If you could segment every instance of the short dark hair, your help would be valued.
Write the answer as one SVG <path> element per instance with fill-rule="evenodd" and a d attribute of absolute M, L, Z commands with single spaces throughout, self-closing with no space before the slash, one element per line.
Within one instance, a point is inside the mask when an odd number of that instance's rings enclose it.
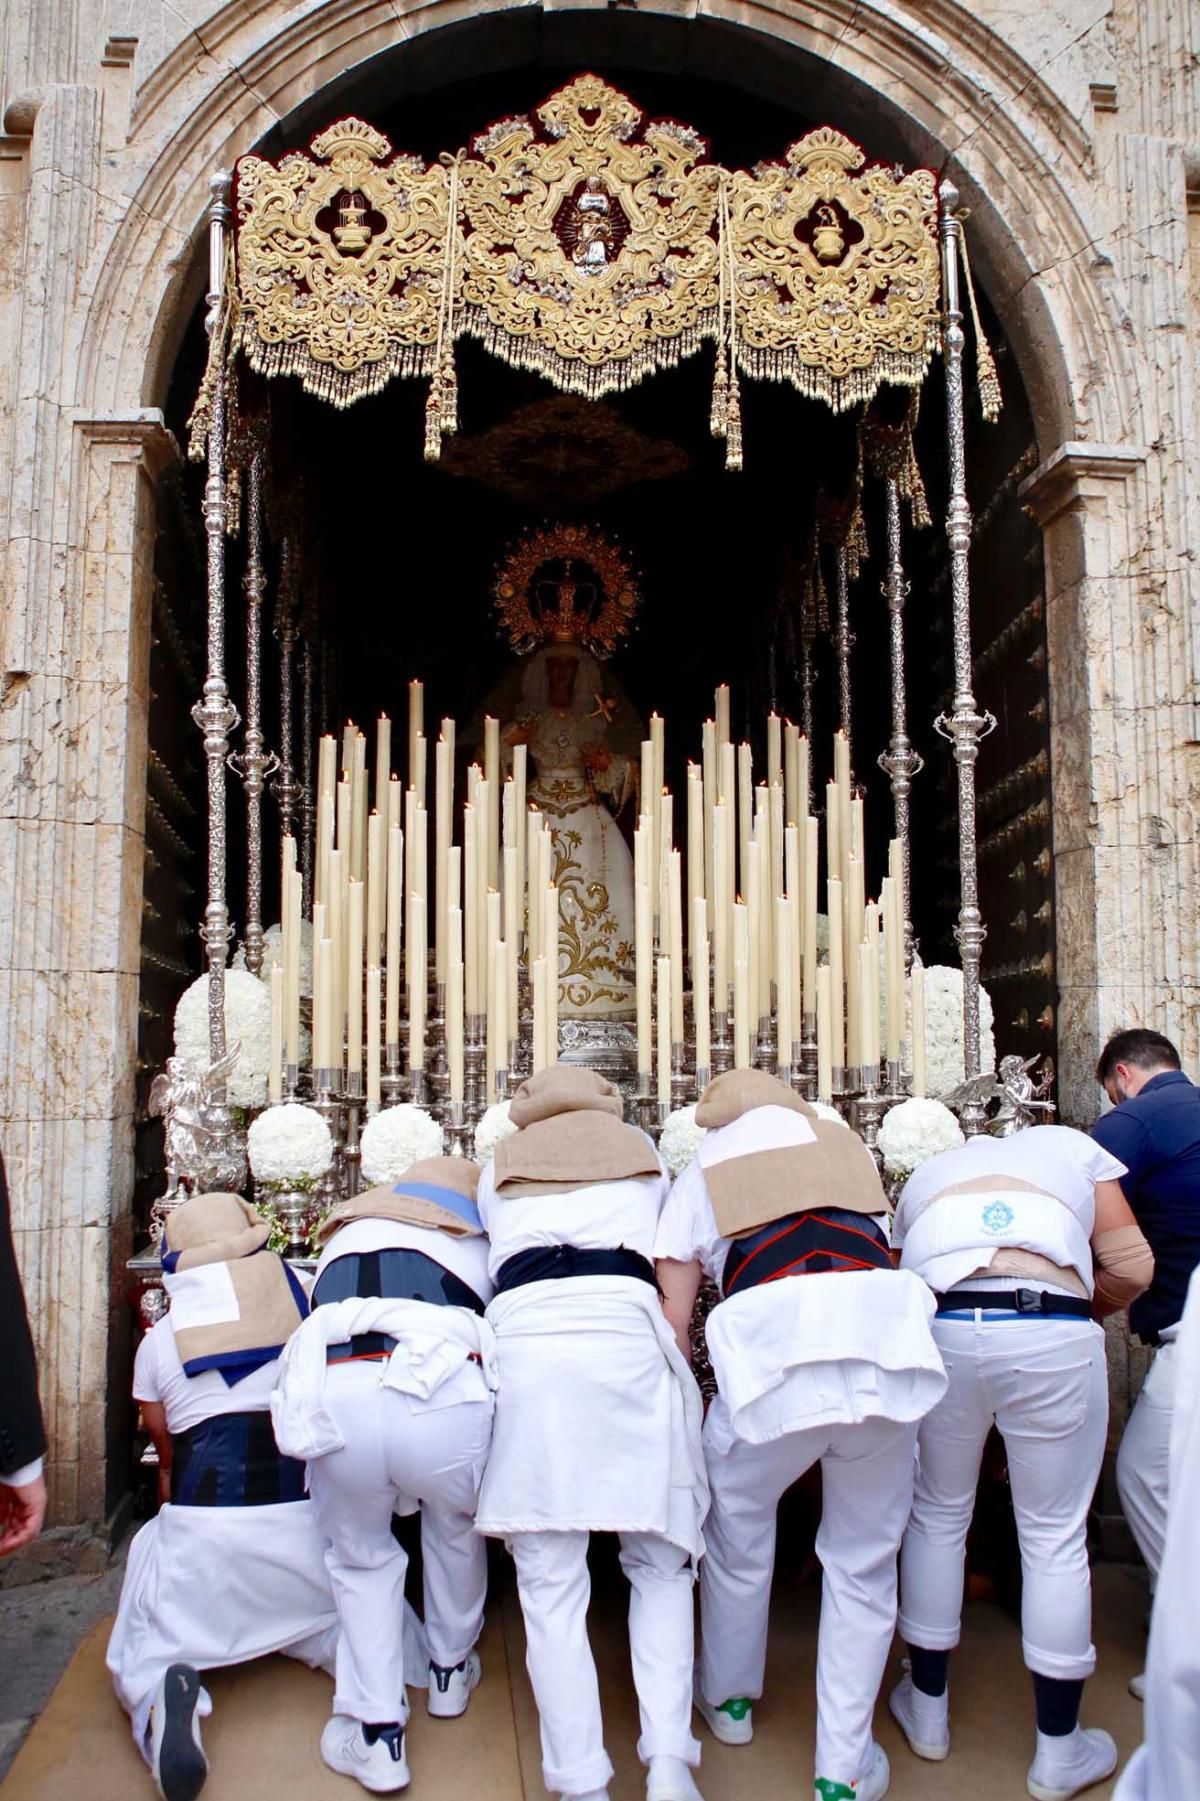
<path fill-rule="evenodd" d="M 1118 1063 L 1131 1064 L 1142 1069 L 1163 1067 L 1178 1070 L 1181 1066 L 1179 1054 L 1172 1042 L 1160 1033 L 1146 1028 L 1136 1027 L 1114 1033 L 1104 1047 L 1096 1067 L 1096 1079 L 1103 1085 L 1111 1078 Z"/>

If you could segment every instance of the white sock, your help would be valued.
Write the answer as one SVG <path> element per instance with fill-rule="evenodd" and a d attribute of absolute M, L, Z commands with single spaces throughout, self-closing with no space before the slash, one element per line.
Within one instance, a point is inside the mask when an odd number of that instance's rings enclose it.
<path fill-rule="evenodd" d="M 691 1768 L 683 1759 L 661 1755 L 650 1758 L 648 1780 L 656 1786 L 669 1784 L 680 1797 L 693 1797 L 695 1801 L 702 1801 Z"/>

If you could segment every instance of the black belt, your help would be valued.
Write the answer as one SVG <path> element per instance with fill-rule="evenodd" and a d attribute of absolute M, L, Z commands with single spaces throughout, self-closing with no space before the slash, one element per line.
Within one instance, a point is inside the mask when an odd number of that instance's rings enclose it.
<path fill-rule="evenodd" d="M 373 1252 L 348 1252 L 333 1259 L 323 1270 L 311 1297 L 312 1307 L 339 1302 L 349 1298 L 379 1298 L 416 1300 L 435 1305 L 463 1307 L 481 1316 L 486 1309 L 483 1302 L 464 1280 L 425 1253 L 406 1247 L 387 1247 Z"/>
<path fill-rule="evenodd" d="M 188 1430 L 172 1434 L 171 1501 L 176 1505 L 214 1507 L 252 1507 L 298 1501 L 305 1498 L 305 1463 L 280 1454 L 275 1441 L 269 1412 L 250 1412 L 215 1415 Z"/>
<path fill-rule="evenodd" d="M 500 1268 L 496 1277 L 496 1289 L 498 1294 L 533 1282 L 592 1275 L 616 1275 L 636 1278 L 657 1287 L 653 1265 L 643 1255 L 622 1247 L 607 1249 L 583 1249 L 568 1244 L 532 1248 L 513 1254 Z"/>
<path fill-rule="evenodd" d="M 937 1306 L 938 1316 L 979 1309 L 998 1311 L 1010 1311 L 1025 1316 L 1062 1316 L 1089 1320 L 1092 1315 L 1092 1303 L 1087 1299 L 1022 1288 L 992 1292 L 980 1290 L 955 1290 L 940 1297 Z"/>
<path fill-rule="evenodd" d="M 327 1347 L 327 1364 L 332 1365 L 356 1361 L 387 1359 L 399 1343 L 394 1337 L 381 1333 L 369 1332 L 352 1336 L 350 1340 L 332 1344 Z M 477 1353 L 468 1353 L 468 1360 L 478 1363 L 482 1360 Z"/>

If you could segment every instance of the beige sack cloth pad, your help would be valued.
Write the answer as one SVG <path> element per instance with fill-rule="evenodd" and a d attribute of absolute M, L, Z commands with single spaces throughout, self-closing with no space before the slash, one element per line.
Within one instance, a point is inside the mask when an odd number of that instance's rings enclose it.
<path fill-rule="evenodd" d="M 440 1204 L 428 1195 L 412 1192 L 415 1186 L 446 1189 L 475 1206 L 481 1166 L 460 1157 L 447 1156 L 417 1160 L 395 1184 L 379 1184 L 335 1205 L 320 1224 L 319 1240 L 323 1245 L 343 1224 L 362 1219 L 389 1219 L 401 1223 L 442 1230 L 453 1236 L 482 1235 L 482 1224 L 472 1224 L 449 1206 Z"/>

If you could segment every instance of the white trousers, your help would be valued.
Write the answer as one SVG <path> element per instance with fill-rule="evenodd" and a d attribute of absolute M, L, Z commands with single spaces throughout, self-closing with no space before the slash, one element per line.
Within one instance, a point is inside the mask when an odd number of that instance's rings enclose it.
<path fill-rule="evenodd" d="M 431 1660 L 444 1667 L 462 1662 L 482 1630 L 487 1577 L 486 1545 L 473 1531 L 476 1505 L 491 1434 L 493 1404 L 480 1375 L 480 1398 L 440 1407 L 380 1385 L 381 1363 L 363 1362 L 331 1366 L 326 1374 L 325 1401 L 345 1442 L 342 1448 L 312 1461 L 308 1467 L 309 1488 L 317 1521 L 327 1540 L 326 1563 L 342 1628 L 337 1658 L 334 1711 L 372 1724 L 401 1719 L 404 1713 L 404 1587 L 409 1558 L 391 1534 L 392 1512 L 407 1512 L 420 1501 L 426 1635 Z"/>
<path fill-rule="evenodd" d="M 1176 1346 L 1167 1342 L 1159 1347 L 1124 1431 L 1118 1453 L 1116 1471 L 1118 1490 L 1125 1516 L 1154 1581 L 1162 1567 L 1167 1521 L 1169 1456 L 1176 1376 Z"/>
<path fill-rule="evenodd" d="M 965 1549 L 986 1437 L 994 1421 L 1004 1439 L 1023 1571 L 1022 1630 L 1024 1660 L 1030 1671 L 1060 1680 L 1086 1679 L 1096 1666 L 1091 1635 L 1091 1583 L 1086 1540 L 1087 1515 L 1099 1475 L 1107 1431 L 1108 1393 L 1102 1329 L 1089 1321 L 976 1313 L 974 1320 L 937 1319 L 932 1328 L 950 1381 L 947 1393 L 920 1425 L 918 1473 L 911 1521 L 902 1547 L 900 1629 L 905 1641 L 929 1650 L 951 1650 L 960 1639 Z"/>
<path fill-rule="evenodd" d="M 137 1534 L 131 1544 L 117 1615 L 105 1657 L 119 1698 L 130 1715 L 134 1740 L 142 1756 L 147 1756 L 146 1734 L 151 1707 L 160 1683 L 171 1663 L 186 1662 L 202 1670 L 225 1667 L 278 1651 L 333 1674 L 339 1627 L 323 1556 L 323 1543 L 309 1502 L 300 1502 L 257 1507 L 219 1508 L 166 1505 Z"/>
<path fill-rule="evenodd" d="M 508 1543 L 515 1563 L 527 1643 L 526 1664 L 538 1708 L 545 1784 L 551 1790 L 570 1797 L 606 1787 L 614 1771 L 604 1747 L 598 1682 L 587 1633 L 590 1580 L 587 1564 L 588 1532 L 549 1532 L 514 1534 Z M 619 1533 L 621 1566 L 630 1583 L 629 1624 L 630 1648 L 641 1730 L 637 1752 L 644 1763 L 661 1754 L 698 1765 L 701 1750 L 691 1731 L 694 1644 L 693 1577 L 687 1552 L 651 1533 Z"/>
<path fill-rule="evenodd" d="M 716 1706 L 733 1697 L 759 1698 L 763 1690 L 770 1594 L 775 1552 L 777 1507 L 782 1494 L 816 1462 L 821 1464 L 824 1500 L 816 1548 L 824 1572 L 817 1660 L 816 1774 L 851 1785 L 865 1773 L 869 1760 L 873 1711 L 895 1627 L 897 1602 L 896 1556 L 911 1506 L 917 1426 L 878 1419 L 795 1432 L 763 1444 L 749 1444 L 734 1437 L 720 1396 L 711 1405 L 703 1433 L 711 1493 L 701 1572 L 701 1630 L 700 1687 L 705 1700 Z"/>

